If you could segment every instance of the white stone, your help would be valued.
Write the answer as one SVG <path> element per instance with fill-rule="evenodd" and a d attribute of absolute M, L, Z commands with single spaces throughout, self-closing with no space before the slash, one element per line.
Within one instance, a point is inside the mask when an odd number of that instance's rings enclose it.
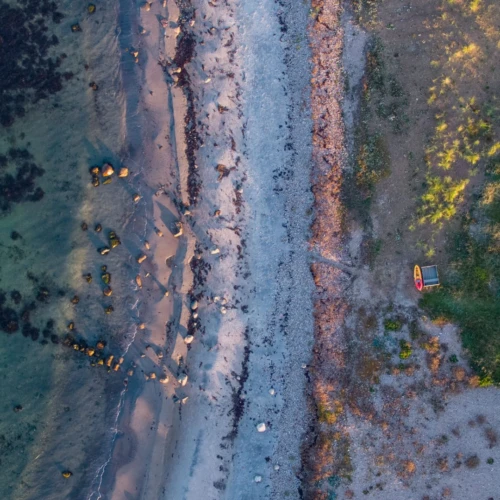
<path fill-rule="evenodd" d="M 272 388 L 269 390 L 269 394 L 272 396 L 274 396 L 276 393 L 274 388 Z"/>
<path fill-rule="evenodd" d="M 275 465 L 274 468 L 275 471 L 279 471 L 280 470 L 280 466 L 279 465 Z"/>
<path fill-rule="evenodd" d="M 262 476 L 258 475 L 257 474 L 254 478 L 254 480 L 257 484 L 258 483 L 262 482 Z"/>
<path fill-rule="evenodd" d="M 262 422 L 263 423 L 259 423 L 256 427 L 257 431 L 261 433 L 266 431 L 266 424 Z"/>
<path fill-rule="evenodd" d="M 183 373 L 185 374 L 181 374 L 178 378 L 178 381 L 181 386 L 185 386 L 187 384 L 188 378 L 187 374 Z"/>
<path fill-rule="evenodd" d="M 218 247 L 214 247 L 211 251 L 210 253 L 213 255 L 219 254 L 220 253 L 220 249 Z"/>

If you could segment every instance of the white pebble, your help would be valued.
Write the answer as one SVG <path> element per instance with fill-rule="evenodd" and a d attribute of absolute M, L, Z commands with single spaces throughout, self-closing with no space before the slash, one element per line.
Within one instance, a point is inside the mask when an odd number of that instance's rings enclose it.
<path fill-rule="evenodd" d="M 269 394 L 272 396 L 276 395 L 275 394 L 275 390 L 276 389 L 272 388 L 269 390 Z"/>
<path fill-rule="evenodd" d="M 275 471 L 279 471 L 280 470 L 280 466 L 279 465 L 275 465 L 274 468 Z"/>
<path fill-rule="evenodd" d="M 258 432 L 260 432 L 261 433 L 266 431 L 266 424 L 264 423 L 259 423 L 256 427 Z"/>

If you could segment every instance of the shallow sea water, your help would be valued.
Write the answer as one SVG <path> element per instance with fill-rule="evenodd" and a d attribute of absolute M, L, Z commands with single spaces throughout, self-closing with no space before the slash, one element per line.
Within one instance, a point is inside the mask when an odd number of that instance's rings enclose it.
<path fill-rule="evenodd" d="M 0 281 L 2 317 L 0 336 L 0 499 L 25 499 L 98 498 L 99 470 L 109 454 L 116 416 L 128 361 L 126 355 L 121 371 L 108 373 L 104 366 L 91 367 L 91 357 L 51 340 L 62 341 L 69 332 L 68 324 L 73 321 L 76 329 L 72 332 L 77 342 L 86 341 L 90 346 L 100 339 L 107 341 L 106 352 L 118 357 L 126 351 L 136 331 L 135 257 L 139 251 L 136 230 L 141 227 L 142 206 L 133 202 L 139 165 L 131 159 L 127 111 L 130 107 L 125 91 L 127 74 L 135 71 L 133 57 L 124 50 L 128 34 L 119 28 L 119 2 L 96 3 L 96 13 L 88 14 L 88 3 L 63 0 L 56 7 L 65 17 L 57 24 L 45 15 L 48 36 L 56 35 L 60 43 L 49 49 L 48 57 L 55 58 L 65 52 L 59 71 L 73 73 L 60 90 L 35 103 L 25 105 L 25 114 L 8 127 L 0 126 L 0 154 L 7 158 L 0 166 L 0 181 L 4 189 L 7 174 L 14 174 L 26 163 L 34 163 L 45 171 L 20 201 L 11 203 L 0 211 Z M 110 185 L 92 186 L 89 168 L 107 161 L 117 168 L 127 165 L 132 173 L 126 180 L 114 177 Z M 96 249 L 106 245 L 109 231 L 115 231 L 123 243 L 104 257 Z M 37 12 L 31 3 L 0 0 L 2 12 L 8 7 Z M 103 297 L 102 264 L 111 275 L 112 297 Z M 0 55 L 5 57 L 5 46 L 10 40 L 0 18 Z M 29 201 L 35 187 L 40 187 L 45 195 L 38 201 Z M 12 334 L 3 330 L 15 327 L 9 321 L 18 322 L 18 330 Z M 65 469 L 74 473 L 69 480 L 61 476 Z M 89 284 L 82 276 L 90 272 L 94 280 Z M 72 32 L 71 27 L 77 21 L 82 32 Z M 44 16 L 39 13 L 32 16 L 31 22 L 35 23 Z M 5 190 L 0 195 L 2 203 L 10 197 Z M 0 79 L 7 65 L 0 60 Z M 97 82 L 97 92 L 88 87 L 90 82 Z M 102 233 L 96 233 L 93 226 L 102 224 Z M 78 304 L 70 303 L 75 294 L 80 298 Z M 105 307 L 111 305 L 115 310 L 106 315 Z M 80 228 L 84 220 L 89 225 L 86 232 Z M 30 92 L 15 90 L 11 95 Z"/>

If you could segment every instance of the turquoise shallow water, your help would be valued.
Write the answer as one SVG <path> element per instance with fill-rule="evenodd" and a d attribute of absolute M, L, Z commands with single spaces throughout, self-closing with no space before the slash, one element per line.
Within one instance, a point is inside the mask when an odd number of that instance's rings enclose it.
<path fill-rule="evenodd" d="M 133 281 L 137 241 L 133 228 L 140 227 L 142 205 L 133 202 L 139 168 L 131 153 L 133 129 L 127 116 L 134 104 L 126 80 L 135 71 L 133 59 L 126 50 L 129 27 L 120 26 L 120 3 L 96 3 L 95 13 L 88 13 L 88 4 L 66 0 L 60 3 L 0 0 L 0 75 L 2 79 L 0 143 L 0 499 L 34 499 L 89 498 L 99 483 L 98 471 L 109 455 L 115 419 L 128 361 L 127 356 L 118 373 L 96 365 L 99 359 L 62 344 L 69 333 L 78 344 L 94 346 L 99 339 L 106 342 L 105 354 L 121 357 L 135 334 L 137 298 Z M 130 168 L 130 176 L 119 180 L 115 174 L 110 185 L 92 186 L 89 167 L 109 162 L 117 169 L 125 165 Z M 123 243 L 103 257 L 97 250 L 109 244 L 109 231 L 114 231 Z M 112 296 L 103 296 L 102 265 L 111 275 Z M 64 479 L 62 471 L 72 471 L 72 478 Z M 101 233 L 93 230 L 98 223 L 103 227 Z M 68 326 L 72 321 L 76 327 L 70 331 Z M 84 278 L 91 273 L 91 284 Z M 71 303 L 76 295 L 79 303 Z"/>

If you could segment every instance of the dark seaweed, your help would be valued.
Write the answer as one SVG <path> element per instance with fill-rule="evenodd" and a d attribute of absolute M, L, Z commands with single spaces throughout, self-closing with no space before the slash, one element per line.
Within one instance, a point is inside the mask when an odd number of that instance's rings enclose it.
<path fill-rule="evenodd" d="M 6 127 L 12 125 L 17 117 L 22 117 L 25 113 L 25 107 L 61 90 L 63 86 L 63 80 L 69 79 L 74 75 L 58 71 L 64 57 L 49 57 L 49 50 L 59 43 L 57 37 L 49 32 L 50 24 L 60 22 L 63 16 L 58 10 L 55 2 L 47 0 L 20 0 L 20 7 L 14 7 L 0 0 L 0 125 Z"/>

